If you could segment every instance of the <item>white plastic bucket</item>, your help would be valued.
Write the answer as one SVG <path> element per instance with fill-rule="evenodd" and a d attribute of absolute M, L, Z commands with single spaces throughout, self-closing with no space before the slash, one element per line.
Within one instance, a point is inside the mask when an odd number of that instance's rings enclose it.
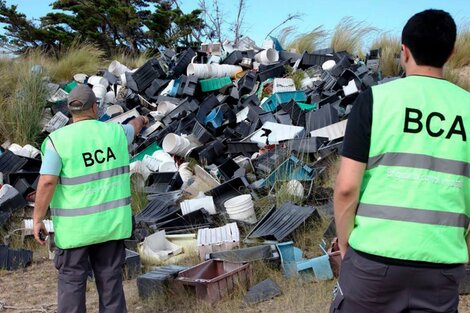
<path fill-rule="evenodd" d="M 97 99 L 101 100 L 102 98 L 103 100 L 107 92 L 107 88 L 105 86 L 101 85 L 94 85 L 92 89 Z"/>
<path fill-rule="evenodd" d="M 104 103 L 109 104 L 114 104 L 116 101 L 116 99 L 114 91 L 108 91 L 105 95 L 104 99 Z"/>
<path fill-rule="evenodd" d="M 114 75 L 118 77 L 126 72 L 130 71 L 130 69 L 125 66 L 118 61 L 114 60 L 115 61 L 112 61 L 108 68 L 108 71 Z"/>
<path fill-rule="evenodd" d="M 306 78 L 301 81 L 301 89 L 304 90 L 309 89 L 314 87 L 314 83 L 315 79 L 311 78 Z"/>
<path fill-rule="evenodd" d="M 103 77 L 95 75 L 89 77 L 87 83 L 93 85 L 93 86 L 100 85 L 104 86 L 106 89 L 109 85 L 109 82 Z"/>
<path fill-rule="evenodd" d="M 73 76 L 74 80 L 79 83 L 84 84 L 86 79 L 87 79 L 88 76 L 86 74 L 82 73 L 78 73 Z"/>
<path fill-rule="evenodd" d="M 166 161 L 174 161 L 172 156 L 166 152 L 162 150 L 156 150 L 152 155 L 154 158 L 161 162 Z"/>
<path fill-rule="evenodd" d="M 177 169 L 176 165 L 173 158 L 172 159 L 171 155 L 161 150 L 160 150 L 153 152 L 152 157 L 155 158 L 160 164 L 158 170 L 160 172 L 175 172 Z"/>
<path fill-rule="evenodd" d="M 257 220 L 251 195 L 241 195 L 230 199 L 225 202 L 224 205 L 230 218 L 234 220 L 239 220 L 251 224 L 256 224 Z"/>
<path fill-rule="evenodd" d="M 122 114 L 124 111 L 122 107 L 118 105 L 110 105 L 106 110 L 106 114 L 111 117 L 112 116 L 115 114 Z"/>
<path fill-rule="evenodd" d="M 287 192 L 291 195 L 297 197 L 303 197 L 304 195 L 304 188 L 302 184 L 297 180 L 292 180 L 287 183 Z"/>
<path fill-rule="evenodd" d="M 159 112 L 165 115 L 175 109 L 177 106 L 173 103 L 169 101 L 161 101 L 157 106 L 157 112 Z"/>
<path fill-rule="evenodd" d="M 202 79 L 211 77 L 210 76 L 210 65 L 208 64 L 196 64 L 192 63 L 188 65 L 187 70 L 187 74 L 188 76 L 193 75 L 199 78 L 203 78 Z"/>
<path fill-rule="evenodd" d="M 269 48 L 267 49 L 262 51 L 255 55 L 255 60 L 259 63 L 267 65 L 278 61 L 279 59 L 279 53 L 275 49 Z"/>
<path fill-rule="evenodd" d="M 121 86 L 126 87 L 127 85 L 127 81 L 125 73 L 124 73 L 120 75 Z"/>
<path fill-rule="evenodd" d="M 213 197 L 211 196 L 205 196 L 205 197 L 187 200 L 184 201 L 180 203 L 180 207 L 182 211 L 183 215 L 185 215 L 195 211 L 202 208 L 206 210 L 208 213 L 212 215 L 216 214 L 215 203 L 214 205 Z"/>
<path fill-rule="evenodd" d="M 24 146 L 23 147 L 15 143 L 12 143 L 8 148 L 10 151 L 17 155 L 30 158 L 35 158 L 42 152 L 34 147 L 28 144 Z"/>
<path fill-rule="evenodd" d="M 13 153 L 17 155 L 23 155 L 21 154 L 22 152 L 22 146 L 21 146 L 18 144 L 14 143 L 12 144 L 8 147 L 8 151 L 9 150 Z"/>
<path fill-rule="evenodd" d="M 327 70 L 331 70 L 336 64 L 337 63 L 333 60 L 327 60 L 329 61 L 325 61 L 322 65 L 322 69 L 326 71 Z"/>
<path fill-rule="evenodd" d="M 244 70 L 239 66 L 223 64 L 200 64 L 192 63 L 188 65 L 187 72 L 187 76 L 193 75 L 201 79 L 213 78 L 222 77 L 229 76 L 227 77 L 232 77 Z"/>
<path fill-rule="evenodd" d="M 145 155 L 142 161 L 147 167 L 150 171 L 157 172 L 159 169 L 161 162 L 160 162 L 156 159 L 153 157 L 149 155 Z"/>
<path fill-rule="evenodd" d="M 35 158 L 40 155 L 41 151 L 34 147 L 28 144 L 26 144 L 23 148 L 24 151 L 28 152 L 30 158 Z"/>
<path fill-rule="evenodd" d="M 163 141 L 162 146 L 163 150 L 168 153 L 173 154 L 175 154 L 184 157 L 186 153 L 186 152 L 190 147 L 191 145 L 189 140 L 181 136 L 176 135 L 176 134 L 171 133 L 167 135 L 166 135 Z"/>
<path fill-rule="evenodd" d="M 163 161 L 165 162 L 161 162 L 158 171 L 161 172 L 173 172 L 177 171 L 177 167 L 174 161 L 168 162 L 170 161 Z"/>

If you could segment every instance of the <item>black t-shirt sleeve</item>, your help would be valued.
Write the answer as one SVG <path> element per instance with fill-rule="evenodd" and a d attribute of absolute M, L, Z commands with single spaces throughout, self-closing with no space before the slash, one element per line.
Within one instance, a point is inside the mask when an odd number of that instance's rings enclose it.
<path fill-rule="evenodd" d="M 368 88 L 358 96 L 353 105 L 353 107 L 349 115 L 345 133 L 341 155 L 359 162 L 366 163 L 368 162 L 370 144 L 372 120 L 372 113 L 373 97 L 371 88 Z"/>

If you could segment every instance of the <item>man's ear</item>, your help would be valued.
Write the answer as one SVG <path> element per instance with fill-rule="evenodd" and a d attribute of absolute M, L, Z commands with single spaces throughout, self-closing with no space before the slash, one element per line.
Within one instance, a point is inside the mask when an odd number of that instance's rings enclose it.
<path fill-rule="evenodd" d="M 406 45 L 402 44 L 402 47 L 403 59 L 405 63 L 408 63 L 411 56 L 411 52 L 410 50 Z"/>
<path fill-rule="evenodd" d="M 93 112 L 97 117 L 98 113 L 98 107 L 97 102 L 94 102 L 93 106 L 92 104 L 92 110 Z"/>

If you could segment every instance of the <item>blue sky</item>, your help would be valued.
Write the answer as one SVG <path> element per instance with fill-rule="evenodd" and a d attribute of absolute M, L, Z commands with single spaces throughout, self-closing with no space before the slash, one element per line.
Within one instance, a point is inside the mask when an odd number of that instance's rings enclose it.
<path fill-rule="evenodd" d="M 299 32 L 306 32 L 322 24 L 327 31 L 333 29 L 340 19 L 345 16 L 351 16 L 358 20 L 363 20 L 371 25 L 394 34 L 400 34 L 402 28 L 409 17 L 418 12 L 430 8 L 434 8 L 446 10 L 453 16 L 457 23 L 470 22 L 470 0 L 352 0 L 348 1 L 342 0 L 247 0 L 247 7 L 245 18 L 245 27 L 242 33 L 250 37 L 260 45 L 267 33 L 286 18 L 289 13 L 298 13 L 302 14 L 301 20 L 295 20 L 286 25 L 296 25 Z M 54 1 L 48 0 L 6 0 L 7 4 L 17 4 L 19 11 L 24 13 L 30 18 L 38 18 L 50 12 L 51 8 L 49 4 Z M 232 23 L 235 18 L 237 0 L 218 0 L 225 14 L 225 21 Z M 198 7 L 198 0 L 180 0 L 183 11 L 188 12 Z M 209 4 L 213 0 L 207 0 Z"/>

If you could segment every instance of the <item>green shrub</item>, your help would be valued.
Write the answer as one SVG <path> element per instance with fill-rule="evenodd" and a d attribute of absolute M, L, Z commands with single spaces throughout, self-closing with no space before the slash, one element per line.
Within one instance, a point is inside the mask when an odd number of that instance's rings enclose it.
<path fill-rule="evenodd" d="M 35 63 L 25 60 L 20 60 L 16 61 L 12 61 L 10 65 L 10 73 L 6 74 L 3 69 L 1 76 L 9 76 L 12 80 L 10 87 L 12 90 L 3 90 L 1 95 L 0 106 L 2 113 L 0 116 L 0 132 L 3 140 L 7 139 L 21 145 L 28 144 L 34 144 L 41 131 L 39 124 L 42 117 L 43 110 L 46 104 L 48 93 L 47 87 L 44 81 L 44 77 L 42 73 L 31 72 L 31 68 Z"/>
<path fill-rule="evenodd" d="M 84 73 L 88 75 L 92 75 L 96 73 L 99 68 L 101 67 L 104 55 L 104 52 L 92 44 L 83 43 L 85 44 L 74 44 L 62 53 L 60 53 L 56 61 L 51 63 L 51 77 L 53 82 L 64 82 L 72 80 L 74 75 L 78 73 Z"/>

